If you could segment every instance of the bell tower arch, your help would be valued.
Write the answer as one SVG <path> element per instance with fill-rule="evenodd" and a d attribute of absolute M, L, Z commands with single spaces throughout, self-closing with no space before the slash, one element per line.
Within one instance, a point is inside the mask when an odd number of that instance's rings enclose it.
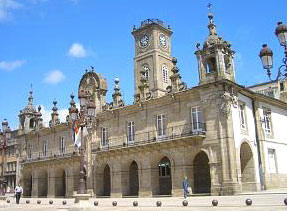
<path fill-rule="evenodd" d="M 222 40 L 222 37 L 217 36 L 216 30 L 216 26 L 213 19 L 213 13 L 208 13 L 209 22 L 208 27 L 209 31 L 209 35 L 206 40 L 202 49 L 201 48 L 199 42 L 197 45 L 197 50 L 195 53 L 197 57 L 198 62 L 199 80 L 199 84 L 203 84 L 213 82 L 218 80 L 225 79 L 235 82 L 235 74 L 233 56 L 234 58 L 235 51 L 232 50 L 230 42 Z"/>

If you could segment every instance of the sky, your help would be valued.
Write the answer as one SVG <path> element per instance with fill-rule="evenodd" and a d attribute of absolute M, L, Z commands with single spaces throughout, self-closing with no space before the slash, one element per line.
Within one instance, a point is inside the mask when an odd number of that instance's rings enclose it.
<path fill-rule="evenodd" d="M 1 86 L 0 97 L 0 121 L 7 119 L 12 129 L 18 128 L 18 112 L 27 105 L 29 92 L 32 86 L 35 106 L 41 105 L 45 124 L 50 120 L 50 113 L 53 106 L 53 100 L 57 100 L 61 120 L 64 122 L 72 91 L 77 96 L 79 82 L 86 69 L 93 65 L 95 72 L 105 75 L 108 83 L 107 101 L 111 103 L 114 83 L 114 78 L 118 77 L 120 81 L 120 87 L 126 104 L 132 104 L 134 92 L 134 73 L 133 69 L 134 47 L 134 39 L 131 34 L 133 25 L 140 26 L 140 22 L 149 18 L 157 18 L 162 20 L 166 25 L 170 25 L 173 32 L 172 39 L 172 56 L 177 57 L 178 65 L 182 79 L 190 88 L 198 84 L 197 60 L 194 54 L 197 42 L 203 44 L 208 34 L 207 4 L 211 3 L 218 35 L 231 42 L 232 48 L 235 52 L 236 83 L 247 86 L 268 81 L 267 75 L 263 69 L 258 54 L 265 42 L 274 52 L 274 66 L 272 73 L 274 78 L 285 54 L 274 33 L 278 21 L 283 21 L 286 25 L 286 0 L 269 1 L 265 0 L 244 0 L 238 1 L 216 0 L 181 0 L 177 1 L 167 0 L 146 0 L 142 1 L 122 0 L 0 0 L 0 82 Z"/>

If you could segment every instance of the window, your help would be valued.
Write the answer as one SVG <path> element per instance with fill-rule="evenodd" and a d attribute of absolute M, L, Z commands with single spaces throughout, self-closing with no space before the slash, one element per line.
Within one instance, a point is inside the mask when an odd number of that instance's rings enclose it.
<path fill-rule="evenodd" d="M 271 111 L 267 109 L 263 109 L 263 117 L 264 129 L 267 134 L 271 134 Z"/>
<path fill-rule="evenodd" d="M 143 72 L 144 70 L 143 76 L 147 81 L 149 78 L 149 68 L 147 64 L 144 64 L 143 67 Z"/>
<path fill-rule="evenodd" d="M 101 130 L 101 134 L 102 146 L 108 146 L 108 139 L 107 132 L 107 128 L 103 127 Z"/>
<path fill-rule="evenodd" d="M 165 65 L 163 65 L 162 68 L 162 73 L 163 81 L 164 83 L 168 83 L 168 67 Z"/>
<path fill-rule="evenodd" d="M 272 173 L 277 173 L 276 158 L 275 149 L 268 149 L 268 154 L 269 168 L 269 172 Z"/>
<path fill-rule="evenodd" d="M 191 108 L 191 113 L 192 127 L 192 131 L 202 131 L 203 122 L 202 117 L 202 113 L 200 107 L 193 107 L 195 108 Z"/>
<path fill-rule="evenodd" d="M 135 122 L 132 121 L 128 122 L 127 129 L 127 141 L 128 143 L 133 142 L 134 142 L 135 134 L 134 123 Z"/>
<path fill-rule="evenodd" d="M 59 145 L 60 143 L 60 148 L 59 146 L 60 150 L 60 154 L 64 154 L 66 149 L 65 146 L 65 141 L 63 137 L 58 138 L 60 139 L 59 143 L 60 141 Z"/>
<path fill-rule="evenodd" d="M 165 157 L 165 158 L 162 159 L 159 164 L 159 176 L 162 177 L 169 177 L 170 175 L 170 163 L 169 159 Z"/>
<path fill-rule="evenodd" d="M 231 69 L 230 71 L 231 67 L 231 63 L 230 59 L 231 61 L 230 56 L 226 55 L 224 55 L 225 70 L 226 73 L 231 74 Z"/>
<path fill-rule="evenodd" d="M 27 156 L 30 160 L 32 157 L 32 145 L 30 144 L 28 144 L 27 152 Z"/>
<path fill-rule="evenodd" d="M 47 141 L 44 141 L 43 146 L 43 157 L 46 157 L 47 155 Z"/>
<path fill-rule="evenodd" d="M 239 104 L 239 110 L 240 124 L 240 128 L 242 129 L 246 129 L 246 125 L 245 112 L 245 105 L 243 104 Z"/>
<path fill-rule="evenodd" d="M 165 119 L 165 115 L 158 115 L 157 118 L 157 133 L 159 137 L 162 137 L 166 135 L 166 128 Z"/>
<path fill-rule="evenodd" d="M 280 91 L 284 91 L 284 82 L 280 82 Z"/>

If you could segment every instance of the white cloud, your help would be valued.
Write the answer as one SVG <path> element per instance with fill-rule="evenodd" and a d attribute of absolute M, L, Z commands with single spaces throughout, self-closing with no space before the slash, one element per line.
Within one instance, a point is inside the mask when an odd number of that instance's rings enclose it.
<path fill-rule="evenodd" d="M 45 106 L 41 105 L 41 110 L 43 122 L 44 126 L 47 127 L 49 126 L 49 122 L 51 119 L 52 107 L 52 105 L 50 110 L 46 110 L 45 107 Z M 69 112 L 67 108 L 63 108 L 65 109 L 59 109 L 58 111 L 60 122 L 66 122 L 66 117 L 69 113 Z M 79 105 L 77 102 L 76 106 L 79 110 Z"/>
<path fill-rule="evenodd" d="M 9 18 L 11 14 L 11 10 L 15 10 L 21 8 L 22 6 L 23 5 L 14 0 L 0 0 L 0 22 L 9 19 Z"/>
<path fill-rule="evenodd" d="M 5 61 L 0 61 L 0 69 L 3 70 L 8 71 L 12 71 L 22 66 L 26 61 L 24 60 L 18 60 L 14 61 L 9 61 L 11 62 Z"/>
<path fill-rule="evenodd" d="M 44 82 L 50 84 L 56 84 L 64 80 L 65 78 L 64 74 L 60 71 L 58 70 L 54 70 L 50 72 L 45 74 Z"/>
<path fill-rule="evenodd" d="M 74 57 L 81 58 L 86 57 L 87 54 L 85 49 L 83 45 L 79 43 L 74 43 L 70 48 L 68 54 L 69 56 Z"/>

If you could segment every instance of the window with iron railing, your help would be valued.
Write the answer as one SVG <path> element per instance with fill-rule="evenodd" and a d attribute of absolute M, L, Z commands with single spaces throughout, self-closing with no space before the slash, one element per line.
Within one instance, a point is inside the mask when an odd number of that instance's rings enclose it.
<path fill-rule="evenodd" d="M 132 121 L 128 122 L 127 127 L 127 142 L 129 143 L 133 143 L 135 138 L 135 130 L 134 123 L 135 122 Z"/>
<path fill-rule="evenodd" d="M 107 129 L 108 128 L 105 127 L 101 128 L 101 138 L 102 146 L 108 146 L 108 136 Z"/>
<path fill-rule="evenodd" d="M 166 120 L 165 115 L 157 115 L 157 134 L 159 138 L 161 138 L 165 136 L 166 134 Z"/>
<path fill-rule="evenodd" d="M 202 114 L 200 107 L 194 107 L 192 108 L 191 109 L 191 115 L 192 127 L 192 131 L 202 131 L 203 128 L 202 121 L 203 123 Z"/>
<path fill-rule="evenodd" d="M 59 146 L 60 154 L 64 154 L 66 150 L 65 142 L 64 137 L 59 137 Z"/>
<path fill-rule="evenodd" d="M 272 130 L 271 132 L 271 111 L 266 109 L 264 109 L 263 112 L 263 117 L 264 129 L 266 134 L 271 134 Z"/>
<path fill-rule="evenodd" d="M 43 157 L 46 157 L 47 155 L 47 141 L 44 141 L 43 144 Z"/>

